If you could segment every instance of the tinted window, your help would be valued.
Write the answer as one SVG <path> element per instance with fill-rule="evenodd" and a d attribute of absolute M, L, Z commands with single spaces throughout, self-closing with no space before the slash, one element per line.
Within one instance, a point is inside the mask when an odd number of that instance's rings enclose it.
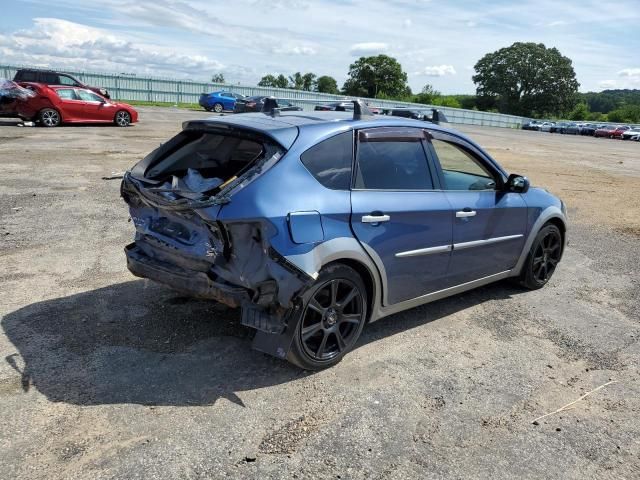
<path fill-rule="evenodd" d="M 57 89 L 57 94 L 61 99 L 72 100 L 80 100 L 73 89 L 59 89 L 58 91 Z"/>
<path fill-rule="evenodd" d="M 76 86 L 78 85 L 76 81 L 70 77 L 64 75 L 60 75 L 59 78 L 59 84 L 61 85 Z"/>
<path fill-rule="evenodd" d="M 441 140 L 433 139 L 432 143 L 434 147 L 443 172 L 445 183 L 444 188 L 447 190 L 476 190 L 495 189 L 495 181 L 490 174 L 472 154 L 456 144 Z"/>
<path fill-rule="evenodd" d="M 404 190 L 429 190 L 434 188 L 429 171 L 426 156 L 421 141 L 416 138 L 408 138 L 409 141 L 368 141 L 360 142 L 358 146 L 357 162 L 358 168 L 356 179 L 356 188 L 363 189 Z"/>
<path fill-rule="evenodd" d="M 85 101 L 96 102 L 101 102 L 102 98 L 95 94 L 91 92 L 84 90 L 77 90 L 77 93 L 81 100 Z"/>
<path fill-rule="evenodd" d="M 342 190 L 350 189 L 353 148 L 353 136 L 352 132 L 346 132 L 325 140 L 310 148 L 301 155 L 301 161 L 305 166 L 323 186 L 331 189 Z"/>
<path fill-rule="evenodd" d="M 57 85 L 59 82 L 58 76 L 57 74 L 49 73 L 41 73 L 41 82 L 46 84 L 53 85 Z"/>
<path fill-rule="evenodd" d="M 15 80 L 19 81 L 32 82 L 36 82 L 37 80 L 37 73 L 33 71 L 18 71 L 15 77 Z"/>

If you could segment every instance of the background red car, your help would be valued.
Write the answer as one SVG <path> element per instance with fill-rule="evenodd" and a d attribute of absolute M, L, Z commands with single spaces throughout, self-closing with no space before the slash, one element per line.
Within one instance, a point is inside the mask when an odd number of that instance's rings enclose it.
<path fill-rule="evenodd" d="M 65 86 L 49 86 L 42 84 L 22 82 L 19 84 L 36 92 L 36 96 L 25 101 L 19 101 L 17 107 L 18 115 L 25 120 L 39 121 L 43 126 L 54 127 L 64 123 L 113 123 L 122 127 L 138 121 L 138 112 L 128 104 L 111 101 L 87 89 Z"/>
<path fill-rule="evenodd" d="M 618 126 L 612 133 L 611 137 L 621 139 L 624 132 L 630 129 L 630 127 L 628 126 Z"/>
<path fill-rule="evenodd" d="M 604 137 L 611 138 L 616 127 L 614 126 L 602 126 L 595 130 L 594 135 L 596 137 Z"/>

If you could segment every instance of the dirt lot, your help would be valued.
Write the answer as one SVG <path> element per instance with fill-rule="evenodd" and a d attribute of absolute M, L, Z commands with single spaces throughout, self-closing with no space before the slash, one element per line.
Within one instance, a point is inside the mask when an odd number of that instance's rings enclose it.
<path fill-rule="evenodd" d="M 17 128 L 13 120 L 0 123 L 0 479 L 300 478 L 381 479 L 434 478 L 640 478 L 640 293 L 637 261 L 640 250 L 640 143 L 476 127 L 463 127 L 511 171 L 523 174 L 566 199 L 572 221 L 570 246 L 551 283 L 542 290 L 527 293 L 504 282 L 390 317 L 366 328 L 356 350 L 336 367 L 313 375 L 251 350 L 247 330 L 238 325 L 238 313 L 211 303 L 191 300 L 127 273 L 122 248 L 133 237 L 127 211 L 119 196 L 119 181 L 100 178 L 127 168 L 179 129 L 182 121 L 203 114 L 167 109 L 141 109 L 141 124 L 125 129 L 106 127 Z M 533 420 L 612 380 L 572 408 L 531 424 Z"/>

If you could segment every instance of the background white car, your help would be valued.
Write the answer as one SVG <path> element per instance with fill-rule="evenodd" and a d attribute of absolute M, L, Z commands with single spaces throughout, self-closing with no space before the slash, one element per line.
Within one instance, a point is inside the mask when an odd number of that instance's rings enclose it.
<path fill-rule="evenodd" d="M 551 127 L 555 125 L 555 122 L 544 122 L 540 125 L 539 130 L 539 131 L 546 132 L 550 132 Z"/>

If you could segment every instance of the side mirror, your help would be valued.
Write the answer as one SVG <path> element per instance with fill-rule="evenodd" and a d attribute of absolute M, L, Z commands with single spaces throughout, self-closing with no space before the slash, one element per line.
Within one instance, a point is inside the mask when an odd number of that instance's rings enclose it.
<path fill-rule="evenodd" d="M 511 192 L 518 193 L 526 193 L 529 189 L 530 183 L 527 177 L 521 175 L 515 174 L 511 174 L 508 178 L 506 185 L 506 189 Z"/>

